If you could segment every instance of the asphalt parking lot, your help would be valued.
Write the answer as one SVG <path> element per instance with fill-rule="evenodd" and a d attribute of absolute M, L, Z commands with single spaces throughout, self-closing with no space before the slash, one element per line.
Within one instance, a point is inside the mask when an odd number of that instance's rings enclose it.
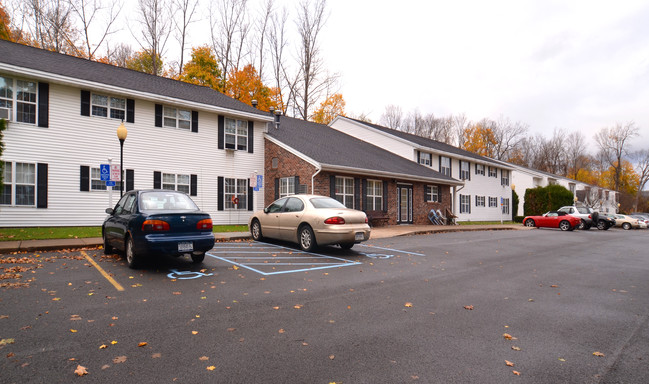
<path fill-rule="evenodd" d="M 0 289 L 0 368 L 5 383 L 134 382 L 183 382 L 386 383 L 547 382 L 644 383 L 649 373 L 646 362 L 649 357 L 649 278 L 649 261 L 644 250 L 649 246 L 649 233 L 642 231 L 561 231 L 539 229 L 527 231 L 500 231 L 435 234 L 373 240 L 347 251 L 331 246 L 306 255 L 287 243 L 219 242 L 200 266 L 185 259 L 163 258 L 131 271 L 121 259 L 94 249 L 0 256 L 4 274 L 21 274 L 20 278 L 3 278 L 0 282 L 14 284 Z M 89 373 L 81 377 L 74 373 L 80 365 Z"/>

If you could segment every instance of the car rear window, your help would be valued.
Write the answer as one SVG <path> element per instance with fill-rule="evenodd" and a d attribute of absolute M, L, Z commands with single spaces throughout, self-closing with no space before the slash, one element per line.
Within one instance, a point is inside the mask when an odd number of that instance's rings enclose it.
<path fill-rule="evenodd" d="M 310 201 L 313 206 L 317 209 L 324 208 L 346 208 L 343 204 L 336 200 L 332 198 L 324 197 L 318 197 L 316 198 L 311 198 Z"/>
<path fill-rule="evenodd" d="M 198 210 L 198 208 L 189 196 L 181 193 L 171 192 L 145 192 L 140 194 L 140 210 Z"/>
<path fill-rule="evenodd" d="M 588 209 L 588 208 L 583 207 L 579 207 L 576 209 L 580 212 L 578 213 L 584 214 L 588 214 L 590 213 Z"/>

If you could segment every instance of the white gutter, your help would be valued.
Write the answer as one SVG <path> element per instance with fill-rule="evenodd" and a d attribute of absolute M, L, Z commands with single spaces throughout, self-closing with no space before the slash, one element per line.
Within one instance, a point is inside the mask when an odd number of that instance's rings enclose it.
<path fill-rule="evenodd" d="M 0 63 L 0 71 L 6 72 L 23 77 L 25 76 L 48 82 L 70 86 L 77 88 L 83 88 L 104 93 L 110 93 L 131 98 L 136 98 L 149 101 L 160 104 L 161 103 L 183 106 L 204 111 L 214 112 L 220 114 L 225 114 L 232 115 L 249 119 L 273 122 L 275 117 L 269 115 L 249 113 L 230 109 L 213 105 L 190 101 L 178 98 L 149 93 L 87 80 L 78 79 L 52 73 Z"/>
<path fill-rule="evenodd" d="M 416 181 L 432 183 L 437 183 L 458 186 L 464 186 L 464 182 L 457 181 L 453 180 L 441 179 L 429 177 L 410 175 L 406 174 L 372 170 L 341 166 L 336 165 L 322 164 L 322 169 L 328 171 L 337 171 L 359 175 L 369 175 L 381 177 L 400 179 L 404 179 L 412 181 Z"/>
<path fill-rule="evenodd" d="M 320 173 L 322 169 L 321 167 L 317 167 L 317 171 L 312 175 L 311 182 L 311 194 L 315 194 L 314 185 L 314 178 Z"/>

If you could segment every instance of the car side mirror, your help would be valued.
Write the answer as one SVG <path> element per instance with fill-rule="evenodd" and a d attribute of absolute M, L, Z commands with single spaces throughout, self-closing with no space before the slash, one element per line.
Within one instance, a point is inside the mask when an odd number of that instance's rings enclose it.
<path fill-rule="evenodd" d="M 269 214 L 269 208 L 267 207 L 265 208 L 264 208 L 263 212 L 267 214 L 268 212 Z"/>
<path fill-rule="evenodd" d="M 106 208 L 105 211 L 107 214 L 112 215 L 113 215 L 114 211 L 113 208 Z"/>

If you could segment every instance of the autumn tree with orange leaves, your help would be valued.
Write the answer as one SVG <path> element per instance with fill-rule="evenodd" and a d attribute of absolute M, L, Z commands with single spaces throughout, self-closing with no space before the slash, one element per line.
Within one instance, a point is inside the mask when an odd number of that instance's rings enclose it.
<path fill-rule="evenodd" d="M 314 112 L 312 119 L 314 122 L 327 125 L 332 121 L 339 115 L 345 116 L 345 106 L 346 104 L 341 93 L 337 93 L 330 96 L 320 104 L 320 105 Z"/>
<path fill-rule="evenodd" d="M 268 111 L 271 106 L 275 107 L 271 102 L 271 89 L 263 84 L 262 80 L 259 77 L 256 70 L 252 64 L 248 64 L 240 70 L 231 70 L 226 83 L 225 94 L 248 105 L 252 105 L 252 100 L 256 100 L 258 104 L 258 109 Z"/>
<path fill-rule="evenodd" d="M 182 73 L 180 75 L 179 80 L 190 83 L 209 87 L 222 92 L 221 81 L 221 74 L 216 57 L 212 49 L 207 46 L 199 46 L 201 47 L 192 48 L 191 60 L 184 65 Z"/>
<path fill-rule="evenodd" d="M 495 148 L 497 141 L 492 128 L 481 122 L 470 126 L 466 127 L 464 133 L 465 141 L 463 145 L 463 149 L 477 154 L 482 156 L 493 157 Z"/>

